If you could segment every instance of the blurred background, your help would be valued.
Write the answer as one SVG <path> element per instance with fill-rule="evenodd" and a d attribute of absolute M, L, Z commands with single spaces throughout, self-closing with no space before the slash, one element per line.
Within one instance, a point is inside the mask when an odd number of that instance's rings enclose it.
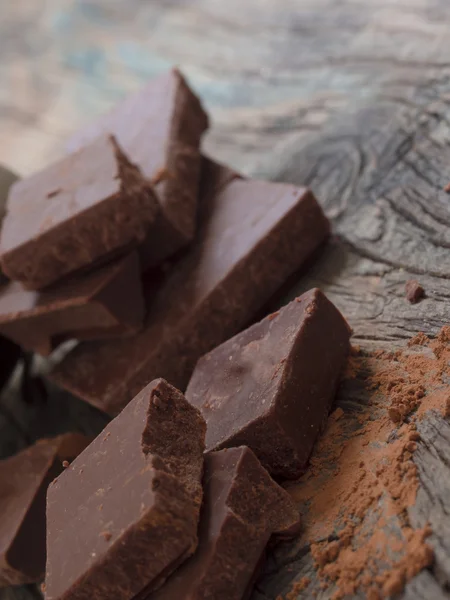
<path fill-rule="evenodd" d="M 171 65 L 179 65 L 211 113 L 213 125 L 205 143 L 210 153 L 246 172 L 254 171 L 259 162 L 302 136 L 313 134 L 332 116 L 380 95 L 396 95 L 399 80 L 405 97 L 405 82 L 416 83 L 423 75 L 422 71 L 448 64 L 448 0 L 254 0 L 79 0 L 3 0 L 0 9 L 0 162 L 24 175 L 41 167 L 60 155 L 61 141 L 76 128 L 116 103 L 119 99 Z"/>

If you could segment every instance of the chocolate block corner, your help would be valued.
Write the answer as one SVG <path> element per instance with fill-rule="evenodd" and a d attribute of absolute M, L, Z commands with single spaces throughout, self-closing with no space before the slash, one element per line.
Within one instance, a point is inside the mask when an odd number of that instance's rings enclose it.
<path fill-rule="evenodd" d="M 207 423 L 206 450 L 213 451 L 228 447 L 248 445 L 273 476 L 285 478 L 297 478 L 305 468 L 316 438 L 329 411 L 349 349 L 350 328 L 340 313 L 319 289 L 313 289 L 216 348 L 199 360 L 186 392 L 187 399 L 200 409 Z"/>
<path fill-rule="evenodd" d="M 196 550 L 197 542 L 197 528 L 203 492 L 201 483 L 205 429 L 205 424 L 200 412 L 189 404 L 181 393 L 162 379 L 152 382 L 120 413 L 53 484 L 49 490 L 47 505 L 47 555 L 46 600 L 108 600 L 113 597 L 119 600 L 129 600 L 159 587 L 175 568 Z"/>

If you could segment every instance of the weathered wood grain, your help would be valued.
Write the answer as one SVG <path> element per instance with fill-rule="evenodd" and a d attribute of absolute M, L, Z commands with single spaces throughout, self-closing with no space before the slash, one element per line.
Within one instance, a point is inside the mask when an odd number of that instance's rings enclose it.
<path fill-rule="evenodd" d="M 212 113 L 214 124 L 205 145 L 213 154 L 249 174 L 312 186 L 333 220 L 336 236 L 306 275 L 293 285 L 286 298 L 319 284 L 351 321 L 355 342 L 367 349 L 399 347 L 418 330 L 433 334 L 450 319 L 450 196 L 442 190 L 450 180 L 450 68 L 448 30 L 450 7 L 445 0 L 251 0 L 209 0 L 144 2 L 52 0 L 19 0 L 14 7 L 0 8 L 0 134 L 6 142 L 0 147 L 0 161 L 26 174 L 59 154 L 60 141 L 74 128 L 114 103 L 117 99 L 172 63 L 180 64 Z M 431 415 L 421 425 L 422 440 L 415 455 L 420 481 L 418 500 L 408 519 L 416 528 L 429 521 L 433 529 L 431 541 L 436 553 L 436 564 L 408 584 L 402 598 L 424 600 L 450 598 L 450 533 L 448 524 L 450 475 L 450 425 L 437 415 Z M 25 437 L 47 434 L 74 423 L 78 429 L 101 426 L 103 420 L 83 405 L 52 395 L 48 405 L 25 406 L 14 396 L 5 396 L 0 403 L 0 433 L 6 454 L 29 441 Z M 254 600 L 269 600 L 287 592 L 292 582 L 306 575 L 318 584 L 308 543 L 300 539 L 295 544 L 275 549 L 255 590 Z M 337 402 L 351 413 L 367 400 L 362 385 L 344 385 Z M 428 297 L 416 306 L 406 303 L 403 284 L 412 276 L 420 278 Z M 1 600 L 34 598 L 30 590 L 0 592 Z M 328 598 L 331 592 L 318 590 L 319 598 Z"/>
<path fill-rule="evenodd" d="M 23 174 L 32 171 L 58 155 L 58 144 L 70 131 L 115 103 L 119 98 L 171 64 L 180 64 L 212 115 L 214 124 L 206 144 L 217 156 L 247 171 L 265 154 L 302 134 L 318 130 L 331 116 L 367 99 L 373 101 L 383 85 L 389 94 L 396 95 L 396 84 L 401 81 L 415 85 L 422 79 L 424 70 L 449 64 L 446 20 L 450 10 L 445 0 L 254 0 L 206 0 L 145 2 L 133 0 L 19 0 L 0 7 L 0 136 L 9 143 L 0 146 L 0 161 Z"/>

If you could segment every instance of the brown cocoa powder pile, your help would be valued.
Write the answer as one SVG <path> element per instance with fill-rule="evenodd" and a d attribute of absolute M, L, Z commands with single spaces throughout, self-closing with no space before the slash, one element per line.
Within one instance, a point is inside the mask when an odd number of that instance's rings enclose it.
<path fill-rule="evenodd" d="M 307 472 L 299 481 L 286 487 L 303 508 L 304 536 L 309 542 L 322 588 L 333 586 L 333 598 L 337 600 L 361 591 L 370 600 L 379 600 L 398 593 L 411 578 L 433 562 L 433 551 L 427 540 L 432 531 L 428 527 L 415 531 L 409 524 L 407 511 L 415 502 L 418 486 L 417 469 L 412 459 L 420 439 L 416 424 L 430 410 L 437 410 L 444 416 L 450 416 L 450 327 L 444 327 L 433 341 L 421 332 L 412 338 L 404 351 L 388 352 L 380 350 L 365 354 L 355 348 L 351 354 L 344 377 L 362 382 L 368 399 L 361 409 L 346 413 L 339 407 L 330 415 L 325 432 L 318 441 Z M 293 588 L 286 599 L 301 597 L 300 591 Z M 308 598 L 318 593 L 308 591 Z"/>

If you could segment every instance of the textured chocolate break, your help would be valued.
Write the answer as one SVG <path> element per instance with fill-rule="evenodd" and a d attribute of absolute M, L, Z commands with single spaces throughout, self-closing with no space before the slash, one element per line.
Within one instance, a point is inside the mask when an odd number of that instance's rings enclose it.
<path fill-rule="evenodd" d="M 47 557 L 46 600 L 85 600 L 128 600 L 145 590 L 149 591 L 160 585 L 177 566 L 193 553 L 197 545 L 197 528 L 202 497 L 202 478 L 205 425 L 199 411 L 190 405 L 181 393 L 161 379 L 149 384 L 49 488 L 47 506 Z"/>
<path fill-rule="evenodd" d="M 45 540 L 46 536 L 46 515 L 45 508 L 47 487 L 51 482 L 63 469 L 62 461 L 74 459 L 90 441 L 83 436 L 78 434 L 67 434 L 51 439 L 42 440 L 14 456 L 0 461 L 0 587 L 41 581 L 44 577 L 46 556 Z"/>
<path fill-rule="evenodd" d="M 94 342 L 79 344 L 50 375 L 56 383 L 108 413 L 115 414 L 145 385 L 156 376 L 162 376 L 180 389 L 184 389 L 199 357 L 235 333 L 246 324 L 290 275 L 303 264 L 310 255 L 328 236 L 329 224 L 311 191 L 285 184 L 235 179 L 210 196 L 201 198 L 200 226 L 197 238 L 184 258 L 174 266 L 166 281 L 156 292 L 150 281 L 150 309 L 143 331 L 133 338 L 104 343 Z"/>
<path fill-rule="evenodd" d="M 207 423 L 206 450 L 211 451 L 233 446 L 248 445 L 271 474 L 278 477 L 295 478 L 304 470 L 315 440 L 328 414 L 349 349 L 350 328 L 340 313 L 319 289 L 312 289 L 283 308 L 229 340 L 199 360 L 185 395 L 191 403 L 200 409 Z"/>
<path fill-rule="evenodd" d="M 62 342 L 68 339 L 103 339 L 135 333 L 142 327 L 145 312 L 138 256 L 135 251 L 128 256 L 89 273 L 76 276 L 40 292 L 25 289 L 19 282 L 9 282 L 0 287 L 0 333 L 20 344 L 24 349 L 44 355 L 48 355 Z"/>
<path fill-rule="evenodd" d="M 208 118 L 199 101 L 177 69 L 173 69 L 150 82 L 136 94 L 129 97 L 108 114 L 101 117 L 90 126 L 74 135 L 67 144 L 69 151 L 78 149 L 104 132 L 113 134 L 132 162 L 138 166 L 143 174 L 152 184 L 159 201 L 161 209 L 145 245 L 140 249 L 144 269 L 157 264 L 193 239 L 196 227 L 197 200 L 201 161 L 199 150 L 201 137 L 208 126 Z"/>
<path fill-rule="evenodd" d="M 2 269 L 7 276 L 22 283 L 29 289 L 40 289 L 79 269 L 88 267 L 96 262 L 144 241 L 159 210 L 156 198 L 150 187 L 137 168 L 130 163 L 113 138 L 105 135 L 97 139 L 91 144 L 40 172 L 16 183 L 11 188 L 0 238 Z"/>
<path fill-rule="evenodd" d="M 251 450 L 245 447 L 240 447 L 209 454 L 205 459 L 204 488 L 204 498 L 199 531 L 199 545 L 196 553 L 179 568 L 159 591 L 146 597 L 147 600 L 241 600 L 250 589 L 266 545 L 271 535 L 277 532 L 298 526 L 299 518 L 298 510 L 288 493 L 274 482 Z"/>

